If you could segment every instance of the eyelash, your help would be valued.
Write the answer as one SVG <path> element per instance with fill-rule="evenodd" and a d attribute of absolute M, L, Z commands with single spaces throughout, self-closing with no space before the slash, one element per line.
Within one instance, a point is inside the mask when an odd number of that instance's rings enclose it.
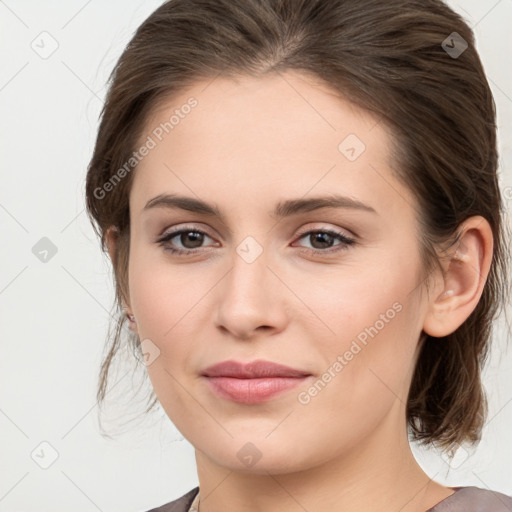
<path fill-rule="evenodd" d="M 340 242 L 342 242 L 333 248 L 329 248 L 325 250 L 317 249 L 313 249 L 302 247 L 300 252 L 306 252 L 313 255 L 338 253 L 345 250 L 350 246 L 356 244 L 355 240 L 341 233 L 328 229 L 315 229 L 300 234 L 299 239 L 301 239 L 309 235 L 321 233 L 330 235 Z M 206 232 L 192 227 L 185 227 L 167 234 L 156 242 L 164 247 L 164 249 L 178 256 L 185 256 L 196 252 L 200 249 L 177 249 L 171 246 L 167 243 L 172 239 L 181 234 L 191 232 L 209 236 Z"/>

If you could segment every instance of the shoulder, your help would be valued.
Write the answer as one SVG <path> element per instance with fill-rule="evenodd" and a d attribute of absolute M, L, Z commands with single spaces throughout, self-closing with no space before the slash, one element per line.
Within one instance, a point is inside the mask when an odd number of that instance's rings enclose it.
<path fill-rule="evenodd" d="M 503 493 L 473 486 L 456 487 L 456 492 L 444 500 L 439 503 L 427 512 L 508 512 L 512 511 L 512 497 Z"/>
<path fill-rule="evenodd" d="M 199 490 L 199 487 L 195 487 L 179 498 L 166 504 L 160 506 L 152 509 L 146 512 L 187 512 Z"/>

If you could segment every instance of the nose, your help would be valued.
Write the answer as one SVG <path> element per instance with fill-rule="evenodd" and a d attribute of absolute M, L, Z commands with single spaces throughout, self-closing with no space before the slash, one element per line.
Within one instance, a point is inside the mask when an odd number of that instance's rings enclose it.
<path fill-rule="evenodd" d="M 244 340 L 251 339 L 265 332 L 269 335 L 282 331 L 286 325 L 287 319 L 285 303 L 286 297 L 286 287 L 277 276 L 275 270 L 269 267 L 265 250 L 253 261 L 247 260 L 235 253 L 232 260 L 232 267 L 216 288 L 216 294 L 217 314 L 216 323 L 219 329 L 229 333 L 235 338 Z"/>

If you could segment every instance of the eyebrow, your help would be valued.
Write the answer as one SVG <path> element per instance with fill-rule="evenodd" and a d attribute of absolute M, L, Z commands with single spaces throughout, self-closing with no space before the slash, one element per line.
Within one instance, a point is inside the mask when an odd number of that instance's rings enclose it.
<path fill-rule="evenodd" d="M 282 218 L 316 210 L 323 208 L 339 208 L 359 210 L 373 213 L 377 213 L 374 208 L 350 197 L 338 195 L 305 198 L 284 200 L 277 203 L 273 212 L 269 212 L 272 217 Z M 217 205 L 208 203 L 197 198 L 182 196 L 174 194 L 161 194 L 147 201 L 143 211 L 147 211 L 156 208 L 167 208 L 171 209 L 176 208 L 204 215 L 215 216 L 224 221 L 225 219 Z"/>

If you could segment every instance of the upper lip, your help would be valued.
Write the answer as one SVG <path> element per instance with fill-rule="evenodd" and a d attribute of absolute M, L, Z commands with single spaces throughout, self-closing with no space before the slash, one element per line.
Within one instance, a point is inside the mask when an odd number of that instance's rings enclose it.
<path fill-rule="evenodd" d="M 229 360 L 210 366 L 203 371 L 202 375 L 210 377 L 225 377 L 244 378 L 248 379 L 253 378 L 276 377 L 302 377 L 310 375 L 308 372 L 292 368 L 281 364 L 263 360 L 256 360 L 246 363 L 242 363 L 232 360 Z"/>

